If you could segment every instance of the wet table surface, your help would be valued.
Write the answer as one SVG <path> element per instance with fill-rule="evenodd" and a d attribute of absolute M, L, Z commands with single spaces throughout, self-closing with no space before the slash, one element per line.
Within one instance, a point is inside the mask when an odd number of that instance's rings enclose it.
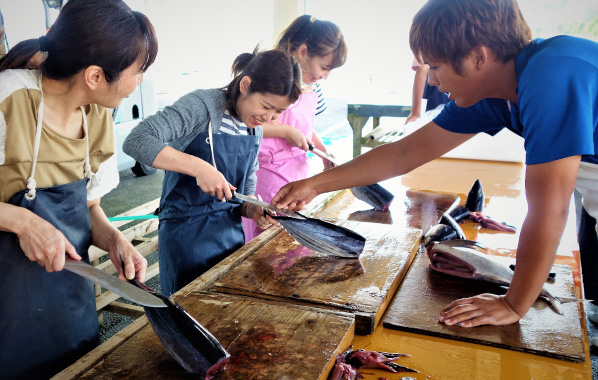
<path fill-rule="evenodd" d="M 408 376 L 415 379 L 469 380 L 478 379 L 514 380 L 525 379 L 592 379 L 592 374 L 585 318 L 582 311 L 578 318 L 583 337 L 585 362 L 578 363 L 478 344 L 390 329 L 380 325 L 371 335 L 354 337 L 352 347 L 391 352 L 399 352 L 413 355 L 400 361 L 402 365 L 419 370 L 418 374 L 404 373 L 394 374 L 378 370 L 362 370 L 365 380 L 374 380 L 384 377 L 390 380 L 403 378 Z M 380 183 L 394 192 L 412 190 L 457 194 L 464 204 L 467 193 L 477 178 L 481 180 L 486 199 L 484 213 L 520 228 L 523 222 L 527 208 L 524 192 L 525 165 L 521 164 L 451 159 L 437 159 L 402 177 Z M 519 234 L 506 234 L 481 228 L 473 223 L 461 225 L 468 239 L 478 241 L 488 247 L 494 248 L 497 255 L 514 258 Z M 578 251 L 575 232 L 575 211 L 572 201 L 567 225 L 558 252 L 556 263 L 569 266 L 573 274 L 576 296 L 581 297 Z"/>

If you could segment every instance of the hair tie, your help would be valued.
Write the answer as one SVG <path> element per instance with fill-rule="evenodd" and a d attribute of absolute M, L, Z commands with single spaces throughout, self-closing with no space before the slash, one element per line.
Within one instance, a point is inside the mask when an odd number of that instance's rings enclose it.
<path fill-rule="evenodd" d="M 39 43 L 40 47 L 40 52 L 45 53 L 43 52 L 47 52 L 46 41 L 46 37 L 44 36 L 42 36 L 38 38 Z"/>
<path fill-rule="evenodd" d="M 309 20 L 311 22 L 309 23 L 313 23 L 317 20 L 316 16 L 311 16 Z"/>

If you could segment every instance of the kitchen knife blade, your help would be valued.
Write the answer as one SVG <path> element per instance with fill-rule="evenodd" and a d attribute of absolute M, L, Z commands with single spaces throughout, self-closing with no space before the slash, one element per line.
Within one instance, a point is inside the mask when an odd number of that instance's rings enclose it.
<path fill-rule="evenodd" d="M 88 264 L 82 261 L 67 259 L 64 268 L 85 278 L 86 278 L 119 295 L 126 299 L 141 305 L 151 307 L 166 307 L 167 305 L 159 298 L 139 288 L 120 279 Z"/>
<path fill-rule="evenodd" d="M 242 194 L 240 194 L 233 190 L 233 195 L 237 198 L 246 202 L 257 205 L 265 209 L 276 212 L 278 214 L 294 218 L 301 219 L 306 219 L 303 216 L 293 211 L 289 211 L 277 208 L 271 204 Z"/>
<path fill-rule="evenodd" d="M 313 145 L 309 145 L 310 150 L 315 154 L 331 162 L 336 166 L 342 165 L 341 164 L 341 163 L 337 161 L 337 159 L 326 153 L 318 149 Z"/>

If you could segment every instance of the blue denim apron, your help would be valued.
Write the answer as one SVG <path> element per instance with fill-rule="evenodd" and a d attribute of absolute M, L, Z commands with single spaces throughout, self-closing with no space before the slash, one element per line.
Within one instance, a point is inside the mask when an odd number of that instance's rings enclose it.
<path fill-rule="evenodd" d="M 47 379 L 75 361 L 99 343 L 98 323 L 93 284 L 82 277 L 64 270 L 50 273 L 36 263 L 29 260 L 20 247 L 17 236 L 13 233 L 0 231 L 0 351 L 0 379 Z M 26 208 L 50 223 L 64 234 L 84 260 L 88 261 L 88 249 L 91 243 L 91 232 L 86 187 L 90 172 L 88 153 L 85 166 L 88 178 L 67 184 L 35 190 L 34 172 L 39 148 L 39 133 L 37 133 L 31 176 L 28 182 L 28 190 L 19 191 L 7 203 Z M 41 134 L 43 99 L 38 116 L 38 130 Z M 85 113 L 82 109 L 86 136 L 87 130 Z"/>
<path fill-rule="evenodd" d="M 203 192 L 194 177 L 174 172 L 167 171 L 164 178 L 159 217 L 159 260 L 161 289 L 164 295 L 169 296 L 196 278 L 244 244 L 244 236 L 240 208 L 241 202 L 235 199 L 224 202 Z M 254 135 L 240 135 L 214 134 L 210 140 L 211 126 L 210 133 L 200 133 L 186 149 L 185 153 L 196 156 L 209 163 L 213 162 L 229 183 L 242 191 L 255 161 L 259 148 L 259 138 Z"/>

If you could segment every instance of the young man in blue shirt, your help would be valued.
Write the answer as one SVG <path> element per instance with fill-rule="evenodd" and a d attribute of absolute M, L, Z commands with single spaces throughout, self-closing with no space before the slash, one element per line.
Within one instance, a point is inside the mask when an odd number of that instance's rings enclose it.
<path fill-rule="evenodd" d="M 528 212 L 522 228 L 518 245 L 516 269 L 513 280 L 506 295 L 500 296 L 486 294 L 454 301 L 440 312 L 439 320 L 447 324 L 469 327 L 486 324 L 503 325 L 516 322 L 525 315 L 538 296 L 553 263 L 567 218 L 570 199 L 576 184 L 582 194 L 585 213 L 595 219 L 598 214 L 598 44 L 584 39 L 566 36 L 532 40 L 531 32 L 515 0 L 428 0 L 413 19 L 410 34 L 410 44 L 414 55 L 430 66 L 428 83 L 441 91 L 450 93 L 450 103 L 435 119 L 412 134 L 394 143 L 380 146 L 344 165 L 305 180 L 291 183 L 281 189 L 271 202 L 278 206 L 300 207 L 320 193 L 369 184 L 406 173 L 444 154 L 481 132 L 493 135 L 505 127 L 524 138 L 526 153 L 526 190 Z M 591 218 L 580 233 L 580 241 L 587 239 L 595 249 L 582 247 L 582 257 L 596 256 L 596 227 Z M 598 287 L 586 282 L 586 297 L 593 300 Z M 594 270 L 582 260 L 582 269 L 587 279 Z"/>

